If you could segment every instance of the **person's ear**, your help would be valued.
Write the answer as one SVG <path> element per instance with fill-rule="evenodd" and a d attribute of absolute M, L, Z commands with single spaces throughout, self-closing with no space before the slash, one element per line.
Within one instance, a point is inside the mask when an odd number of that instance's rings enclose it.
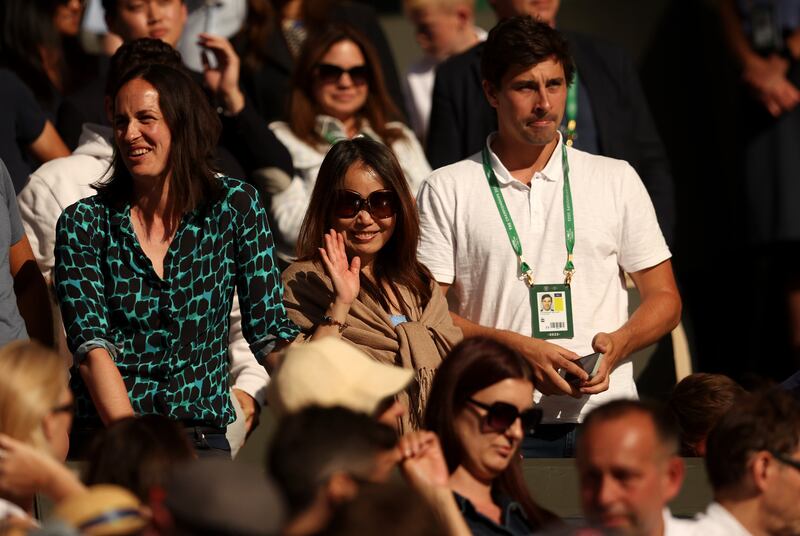
<path fill-rule="evenodd" d="M 671 456 L 667 463 L 667 469 L 666 467 L 664 498 L 666 504 L 677 496 L 681 489 L 685 474 L 685 466 L 682 458 L 678 456 Z"/>
<path fill-rule="evenodd" d="M 326 485 L 326 495 L 330 504 L 339 504 L 355 497 L 358 492 L 358 485 L 349 475 L 343 472 L 335 472 L 329 479 Z"/>
<path fill-rule="evenodd" d="M 498 108 L 497 90 L 489 81 L 484 79 L 482 82 L 482 87 L 485 95 L 490 105 L 494 108 Z"/>
<path fill-rule="evenodd" d="M 775 461 L 769 453 L 765 451 L 758 451 L 752 457 L 749 466 L 750 475 L 756 488 L 763 493 L 767 488 L 771 472 L 774 471 Z"/>

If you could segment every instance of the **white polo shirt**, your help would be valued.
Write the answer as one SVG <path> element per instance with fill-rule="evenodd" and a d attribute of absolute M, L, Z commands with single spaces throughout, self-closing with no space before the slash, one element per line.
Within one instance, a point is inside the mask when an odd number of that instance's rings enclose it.
<path fill-rule="evenodd" d="M 451 310 L 480 325 L 532 335 L 532 317 L 528 291 L 489 188 L 482 165 L 480 152 L 469 158 L 434 171 L 421 187 L 417 198 L 421 225 L 419 257 L 439 282 L 452 285 L 448 296 Z M 575 220 L 574 275 L 571 286 L 575 338 L 550 341 L 583 356 L 592 352 L 591 342 L 596 333 L 615 331 L 628 320 L 628 300 L 622 272 L 635 272 L 654 266 L 672 257 L 656 220 L 652 203 L 638 175 L 626 162 L 567 148 Z M 563 186 L 561 139 L 542 172 L 535 173 L 530 187 L 513 178 L 491 149 L 492 166 L 522 243 L 523 255 L 533 270 L 536 284 L 563 284 L 566 254 L 562 191 Z M 630 360 L 623 362 L 612 372 L 609 390 L 603 393 L 576 399 L 566 396 L 536 397 L 545 412 L 544 423 L 577 422 L 594 407 L 615 398 L 637 398 Z"/>

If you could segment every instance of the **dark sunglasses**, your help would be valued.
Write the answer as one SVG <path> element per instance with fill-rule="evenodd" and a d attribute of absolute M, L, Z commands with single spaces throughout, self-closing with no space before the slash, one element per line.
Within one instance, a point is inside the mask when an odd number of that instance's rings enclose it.
<path fill-rule="evenodd" d="M 347 73 L 354 85 L 364 85 L 369 82 L 370 72 L 368 65 L 361 65 L 345 69 L 339 66 L 325 63 L 317 64 L 316 68 L 318 79 L 323 83 L 337 83 L 343 74 Z"/>
<path fill-rule="evenodd" d="M 782 454 L 776 451 L 771 450 L 769 451 L 772 455 L 772 456 L 782 463 L 790 466 L 799 471 L 800 471 L 800 460 L 796 460 L 792 458 L 787 455 Z"/>
<path fill-rule="evenodd" d="M 334 207 L 334 217 L 344 219 L 353 218 L 362 210 L 366 210 L 373 218 L 382 219 L 392 217 L 397 211 L 398 202 L 397 195 L 392 190 L 379 190 L 371 193 L 366 199 L 356 192 L 349 190 L 338 190 L 337 197 Z"/>
<path fill-rule="evenodd" d="M 540 408 L 531 408 L 524 411 L 520 412 L 516 406 L 503 402 L 496 402 L 492 404 L 486 404 L 471 398 L 467 401 L 478 407 L 488 411 L 483 420 L 491 430 L 498 433 L 505 433 L 507 429 L 513 425 L 517 418 L 520 418 L 524 435 L 528 435 L 532 434 L 541 421 L 543 413 Z"/>

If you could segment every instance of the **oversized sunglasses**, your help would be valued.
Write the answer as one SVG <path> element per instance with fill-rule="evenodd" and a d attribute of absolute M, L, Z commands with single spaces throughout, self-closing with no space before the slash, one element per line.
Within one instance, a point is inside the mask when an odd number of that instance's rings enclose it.
<path fill-rule="evenodd" d="M 541 421 L 543 413 L 540 408 L 531 408 L 524 411 L 520 412 L 517 407 L 511 404 L 503 402 L 496 402 L 492 404 L 486 404 L 471 398 L 467 401 L 478 407 L 487 410 L 484 420 L 485 424 L 494 432 L 501 433 L 505 433 L 507 429 L 513 425 L 518 418 L 520 419 L 524 435 L 532 434 Z"/>
<path fill-rule="evenodd" d="M 337 83 L 343 74 L 347 73 L 354 85 L 364 85 L 369 82 L 370 72 L 367 65 L 360 65 L 345 69 L 337 65 L 322 63 L 317 65 L 316 69 L 318 78 L 323 83 Z"/>
<path fill-rule="evenodd" d="M 344 219 L 353 218 L 362 210 L 366 210 L 373 218 L 382 219 L 392 217 L 397 211 L 398 200 L 396 193 L 390 190 L 380 190 L 373 192 L 365 199 L 361 195 L 354 191 L 345 189 L 337 191 L 337 196 L 334 208 L 334 217 Z"/>

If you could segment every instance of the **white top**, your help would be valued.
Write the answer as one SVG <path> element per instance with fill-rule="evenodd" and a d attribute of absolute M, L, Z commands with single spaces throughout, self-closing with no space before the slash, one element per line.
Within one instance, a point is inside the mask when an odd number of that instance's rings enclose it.
<path fill-rule="evenodd" d="M 532 315 L 529 302 L 529 291 L 521 277 L 516 256 L 510 244 L 485 176 L 479 152 L 467 159 L 437 170 L 422 185 L 417 199 L 421 223 L 420 259 L 432 272 L 437 281 L 452 285 L 448 297 L 452 311 L 477 324 L 532 335 Z M 659 264 L 671 256 L 657 222 L 652 203 L 639 177 L 629 163 L 568 148 L 576 240 L 574 251 L 575 274 L 572 283 L 574 338 L 550 341 L 581 355 L 592 353 L 591 342 L 596 333 L 615 331 L 628 320 L 628 298 L 622 272 L 636 272 Z M 561 144 L 560 140 L 543 171 L 534 174 L 530 187 L 513 178 L 494 153 L 490 151 L 493 167 L 506 203 L 520 237 L 524 257 L 531 266 L 537 283 L 563 283 L 566 252 L 563 212 Z M 583 416 L 594 407 L 615 398 L 634 398 L 638 396 L 633 380 L 631 361 L 622 361 L 612 373 L 608 392 L 576 399 L 565 396 L 536 397 L 544 411 L 544 422 L 580 422 Z"/>
<path fill-rule="evenodd" d="M 292 261 L 295 255 L 295 247 L 321 164 L 332 144 L 313 146 L 298 138 L 286 122 L 274 122 L 269 125 L 278 139 L 290 152 L 295 170 L 295 174 L 288 188 L 272 196 L 270 218 L 270 224 L 273 232 L 276 236 L 276 244 L 279 255 L 285 260 Z M 403 136 L 390 145 L 404 173 L 413 195 L 417 193 L 420 184 L 431 172 L 422 147 L 410 129 L 400 122 L 389 122 L 386 126 L 398 128 L 403 132 Z M 345 128 L 340 121 L 330 116 L 321 115 L 316 118 L 316 131 L 328 139 L 346 139 Z M 367 123 L 360 129 L 362 133 L 376 140 L 382 140 Z"/>
<path fill-rule="evenodd" d="M 39 523 L 36 520 L 31 518 L 24 510 L 15 504 L 5 499 L 0 498 L 0 527 L 1 527 L 12 518 L 18 518 L 29 522 L 33 522 L 35 526 L 39 527 Z"/>
<path fill-rule="evenodd" d="M 428 55 L 424 55 L 411 65 L 406 73 L 403 87 L 406 107 L 409 113 L 410 124 L 417 137 L 424 143 L 426 139 L 432 105 L 432 95 L 435 79 L 435 72 L 440 62 Z M 474 30 L 480 43 L 487 38 L 487 32 L 481 28 L 476 26 Z"/>
<path fill-rule="evenodd" d="M 663 536 L 692 536 L 694 533 L 696 522 L 692 520 L 675 518 L 671 514 L 669 508 L 665 507 L 662 511 L 664 526 L 664 531 Z"/>
<path fill-rule="evenodd" d="M 694 530 L 693 534 L 697 536 L 751 536 L 751 534 L 729 511 L 717 502 L 712 502 L 707 508 L 705 513 L 700 515 L 694 525 Z"/>
<path fill-rule="evenodd" d="M 30 177 L 29 181 L 17 197 L 20 212 L 25 230 L 40 268 L 47 279 L 51 281 L 54 264 L 55 231 L 57 220 L 65 208 L 86 197 L 95 195 L 96 191 L 90 186 L 106 176 L 113 157 L 113 147 L 111 141 L 114 133 L 110 127 L 87 123 L 83 127 L 79 145 L 72 155 L 52 160 L 39 167 Z M 256 360 L 243 336 L 241 325 L 241 314 L 236 294 L 232 306 L 229 336 L 229 353 L 231 372 L 234 379 L 234 387 L 247 393 L 263 405 L 265 391 L 269 378 L 263 366 Z M 61 336 L 63 346 L 59 351 L 69 353 Z M 60 316 L 56 305 L 54 312 L 60 322 Z"/>

